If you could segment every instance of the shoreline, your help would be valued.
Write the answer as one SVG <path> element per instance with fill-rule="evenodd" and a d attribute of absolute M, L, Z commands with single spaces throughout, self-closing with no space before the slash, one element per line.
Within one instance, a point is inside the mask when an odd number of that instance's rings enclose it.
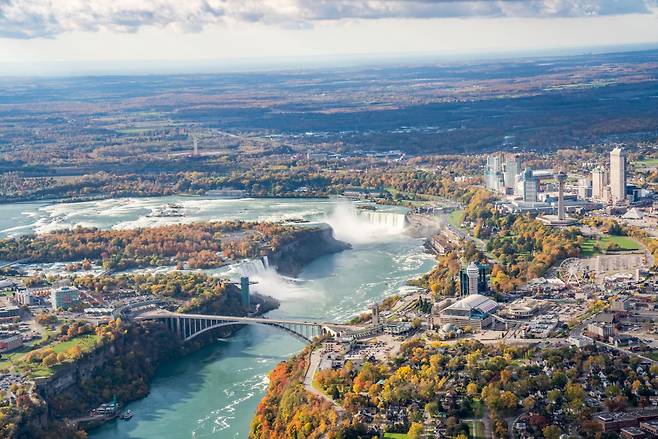
<path fill-rule="evenodd" d="M 218 199 L 233 200 L 258 199 L 266 199 L 270 198 L 277 199 L 327 199 L 331 198 L 333 194 L 326 194 L 324 195 L 315 193 L 309 196 L 288 194 L 283 195 L 269 194 L 264 196 L 247 194 L 240 198 L 226 197 L 204 193 L 200 194 L 196 193 L 178 192 L 167 194 L 135 194 L 113 195 L 93 197 L 75 197 L 71 198 L 63 197 L 45 197 L 41 198 L 31 197 L 25 197 L 17 199 L 12 199 L 0 198 L 0 205 L 42 202 L 49 203 L 58 201 L 62 203 L 71 204 L 105 200 L 112 199 L 139 198 L 157 198 L 181 196 L 182 197 L 206 197 Z"/>
<path fill-rule="evenodd" d="M 207 336 L 199 340 L 196 345 L 190 347 L 190 345 L 181 344 L 175 349 L 184 351 L 177 358 L 185 357 L 215 343 L 215 339 L 210 332 Z M 267 305 L 262 307 L 262 312 L 258 312 L 256 316 L 265 316 L 270 312 L 278 309 L 280 304 L 278 300 L 272 297 L 263 295 L 255 292 L 251 297 L 257 299 L 260 304 Z M 337 240 L 333 240 L 339 245 L 329 248 L 330 251 L 317 255 L 310 259 L 306 259 L 299 262 L 293 271 L 301 270 L 301 267 L 308 264 L 318 257 L 349 249 L 350 246 Z M 126 401 L 121 410 L 129 403 L 148 397 L 150 393 L 150 385 L 153 377 L 157 370 L 169 362 L 172 358 L 158 362 L 153 374 L 146 379 L 146 383 L 149 387 L 148 393 L 140 397 Z M 90 428 L 82 428 L 86 431 L 91 431 L 113 421 L 117 421 L 119 417 L 114 417 L 110 419 L 101 419 L 96 422 Z M 234 329 L 224 329 L 227 333 L 221 338 L 231 338 L 242 329 L 243 326 L 239 326 Z M 277 263 L 276 269 L 277 273 L 283 274 L 290 273 L 291 269 L 282 268 L 282 270 Z M 331 228 L 320 230 L 322 238 Z"/>

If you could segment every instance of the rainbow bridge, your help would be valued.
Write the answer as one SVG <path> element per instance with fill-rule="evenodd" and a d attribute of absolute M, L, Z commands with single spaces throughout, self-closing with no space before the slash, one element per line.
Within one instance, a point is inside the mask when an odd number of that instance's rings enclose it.
<path fill-rule="evenodd" d="M 307 343 L 311 342 L 317 337 L 328 335 L 336 336 L 345 331 L 349 331 L 350 326 L 308 321 L 303 321 L 272 319 L 261 317 L 243 317 L 195 314 L 177 313 L 158 309 L 143 313 L 135 317 L 135 320 L 157 320 L 163 322 L 168 329 L 179 339 L 183 341 L 188 341 L 199 335 L 217 328 L 238 325 L 256 325 L 272 327 L 290 334 Z"/>

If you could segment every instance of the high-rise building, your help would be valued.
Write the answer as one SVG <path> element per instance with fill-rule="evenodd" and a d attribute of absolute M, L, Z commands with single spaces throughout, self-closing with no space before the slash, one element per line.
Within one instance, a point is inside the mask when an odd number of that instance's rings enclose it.
<path fill-rule="evenodd" d="M 582 200 L 592 198 L 592 178 L 593 177 L 589 176 L 579 178 L 578 183 L 578 198 Z"/>
<path fill-rule="evenodd" d="M 485 168 L 484 177 L 485 186 L 490 189 L 496 192 L 503 192 L 505 184 L 503 171 L 502 158 L 500 154 L 495 154 L 487 157 L 487 163 Z"/>
<path fill-rule="evenodd" d="M 474 294 L 480 294 L 488 291 L 487 278 L 488 265 L 484 264 L 476 264 L 472 262 L 464 269 L 460 270 L 460 294 L 463 296 Z"/>
<path fill-rule="evenodd" d="M 623 148 L 617 147 L 610 152 L 610 188 L 612 200 L 613 203 L 619 203 L 626 199 L 626 155 Z"/>
<path fill-rule="evenodd" d="M 566 218 L 566 212 L 564 200 L 564 189 L 565 183 L 567 179 L 567 175 L 563 172 L 558 172 L 560 173 L 555 174 L 555 178 L 558 182 L 558 220 L 563 222 Z"/>
<path fill-rule="evenodd" d="M 503 163 L 503 174 L 505 189 L 508 190 L 513 190 L 515 186 L 516 182 L 516 177 L 521 171 L 521 159 L 519 155 L 513 154 L 506 154 L 505 159 Z"/>
<path fill-rule="evenodd" d="M 53 310 L 62 309 L 67 309 L 79 302 L 79 291 L 77 288 L 69 286 L 65 286 L 57 288 L 51 290 L 51 303 Z"/>
<path fill-rule="evenodd" d="M 524 202 L 538 202 L 539 184 L 539 180 L 533 173 L 532 169 L 527 169 L 517 177 L 517 186 L 519 195 L 521 195 Z"/>
<path fill-rule="evenodd" d="M 466 267 L 466 274 L 468 278 L 468 294 L 470 295 L 474 294 L 478 294 L 478 280 L 479 270 L 477 266 L 473 261 Z"/>
<path fill-rule="evenodd" d="M 606 197 L 606 188 L 608 185 L 608 174 L 606 170 L 601 167 L 596 167 L 592 172 L 592 199 L 602 201 L 607 201 Z"/>

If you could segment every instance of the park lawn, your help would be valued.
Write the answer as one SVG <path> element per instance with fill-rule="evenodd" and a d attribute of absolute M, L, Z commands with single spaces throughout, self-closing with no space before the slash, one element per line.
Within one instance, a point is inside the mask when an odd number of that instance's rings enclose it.
<path fill-rule="evenodd" d="M 593 256 L 599 254 L 598 250 L 594 248 L 597 240 L 590 238 L 583 242 L 581 246 L 581 255 L 586 257 Z"/>
<path fill-rule="evenodd" d="M 456 209 L 451 212 L 448 216 L 448 223 L 454 227 L 461 229 L 461 225 L 463 221 L 464 215 L 464 210 L 462 209 Z"/>
<path fill-rule="evenodd" d="M 601 239 L 604 249 L 611 244 L 616 244 L 620 247 L 620 251 L 633 251 L 641 249 L 638 243 L 635 239 L 627 236 L 617 236 L 607 235 Z"/>
<path fill-rule="evenodd" d="M 617 244 L 620 248 L 616 251 L 635 251 L 640 249 L 639 243 L 633 238 L 626 236 L 621 236 L 605 235 L 598 241 L 601 248 L 606 249 L 612 244 Z M 595 247 L 597 240 L 593 238 L 586 239 L 581 246 L 581 255 L 587 257 L 594 256 L 600 253 Z"/>
<path fill-rule="evenodd" d="M 39 363 L 32 363 L 23 361 L 24 356 L 33 350 L 28 344 L 19 349 L 9 354 L 4 354 L 0 363 L 0 369 L 14 366 L 20 370 L 29 374 L 33 377 L 49 377 L 57 366 L 50 367 L 46 367 Z M 82 353 L 91 351 L 96 347 L 97 343 L 100 339 L 100 336 L 93 334 L 87 334 L 62 342 L 56 342 L 44 346 L 40 349 L 51 349 L 56 353 L 64 352 L 76 345 L 80 346 Z"/>
<path fill-rule="evenodd" d="M 385 433 L 384 435 L 384 439 L 407 439 L 407 434 L 403 433 Z"/>
<path fill-rule="evenodd" d="M 658 158 L 648 158 L 650 159 L 645 159 L 640 161 L 636 161 L 632 162 L 634 165 L 647 166 L 658 166 Z"/>
<path fill-rule="evenodd" d="M 100 336 L 93 334 L 87 334 L 75 337 L 67 341 L 56 343 L 51 346 L 45 346 L 46 348 L 50 347 L 56 353 L 64 352 L 73 347 L 77 345 L 80 347 L 82 352 L 87 352 L 93 350 L 96 344 L 100 340 Z"/>

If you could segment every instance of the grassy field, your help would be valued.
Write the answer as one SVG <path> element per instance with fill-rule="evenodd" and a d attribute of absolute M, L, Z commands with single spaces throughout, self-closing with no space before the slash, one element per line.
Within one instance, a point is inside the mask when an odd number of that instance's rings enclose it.
<path fill-rule="evenodd" d="M 615 244 L 619 246 L 618 251 L 635 251 L 640 249 L 640 245 L 635 239 L 625 236 L 618 236 L 606 235 L 601 238 L 598 241 L 599 247 L 605 250 L 612 244 Z M 581 246 L 583 256 L 593 256 L 600 253 L 595 247 L 597 240 L 592 238 L 590 238 L 584 242 Z"/>
<path fill-rule="evenodd" d="M 640 161 L 636 161 L 632 162 L 634 166 L 635 165 L 643 166 L 645 167 L 658 166 L 658 158 L 651 158 L 649 159 L 642 160 Z"/>
<path fill-rule="evenodd" d="M 29 374 L 34 377 L 46 377 L 50 375 L 54 372 L 54 368 L 45 367 L 38 363 L 30 363 L 23 361 L 25 355 L 33 349 L 30 345 L 26 345 L 21 348 L 11 353 L 3 354 L 0 363 L 0 369 L 8 368 L 13 366 Z M 75 346 L 80 346 L 82 352 L 88 352 L 94 349 L 100 337 L 94 334 L 88 334 L 79 336 L 67 341 L 59 342 L 54 342 L 41 348 L 44 349 L 52 348 L 55 353 L 64 352 Z"/>
<path fill-rule="evenodd" d="M 464 214 L 464 210 L 462 209 L 457 209 L 453 211 L 448 215 L 448 223 L 453 226 L 457 228 L 461 229 L 461 224 L 463 220 Z"/>
<path fill-rule="evenodd" d="M 53 351 L 57 353 L 64 352 L 71 348 L 75 346 L 79 346 L 83 352 L 91 351 L 96 344 L 100 339 L 100 337 L 94 334 L 87 334 L 85 335 L 76 337 L 70 340 L 54 344 L 52 346 Z"/>
<path fill-rule="evenodd" d="M 385 433 L 384 435 L 384 439 L 405 439 L 407 438 L 407 434 L 403 433 Z"/>

